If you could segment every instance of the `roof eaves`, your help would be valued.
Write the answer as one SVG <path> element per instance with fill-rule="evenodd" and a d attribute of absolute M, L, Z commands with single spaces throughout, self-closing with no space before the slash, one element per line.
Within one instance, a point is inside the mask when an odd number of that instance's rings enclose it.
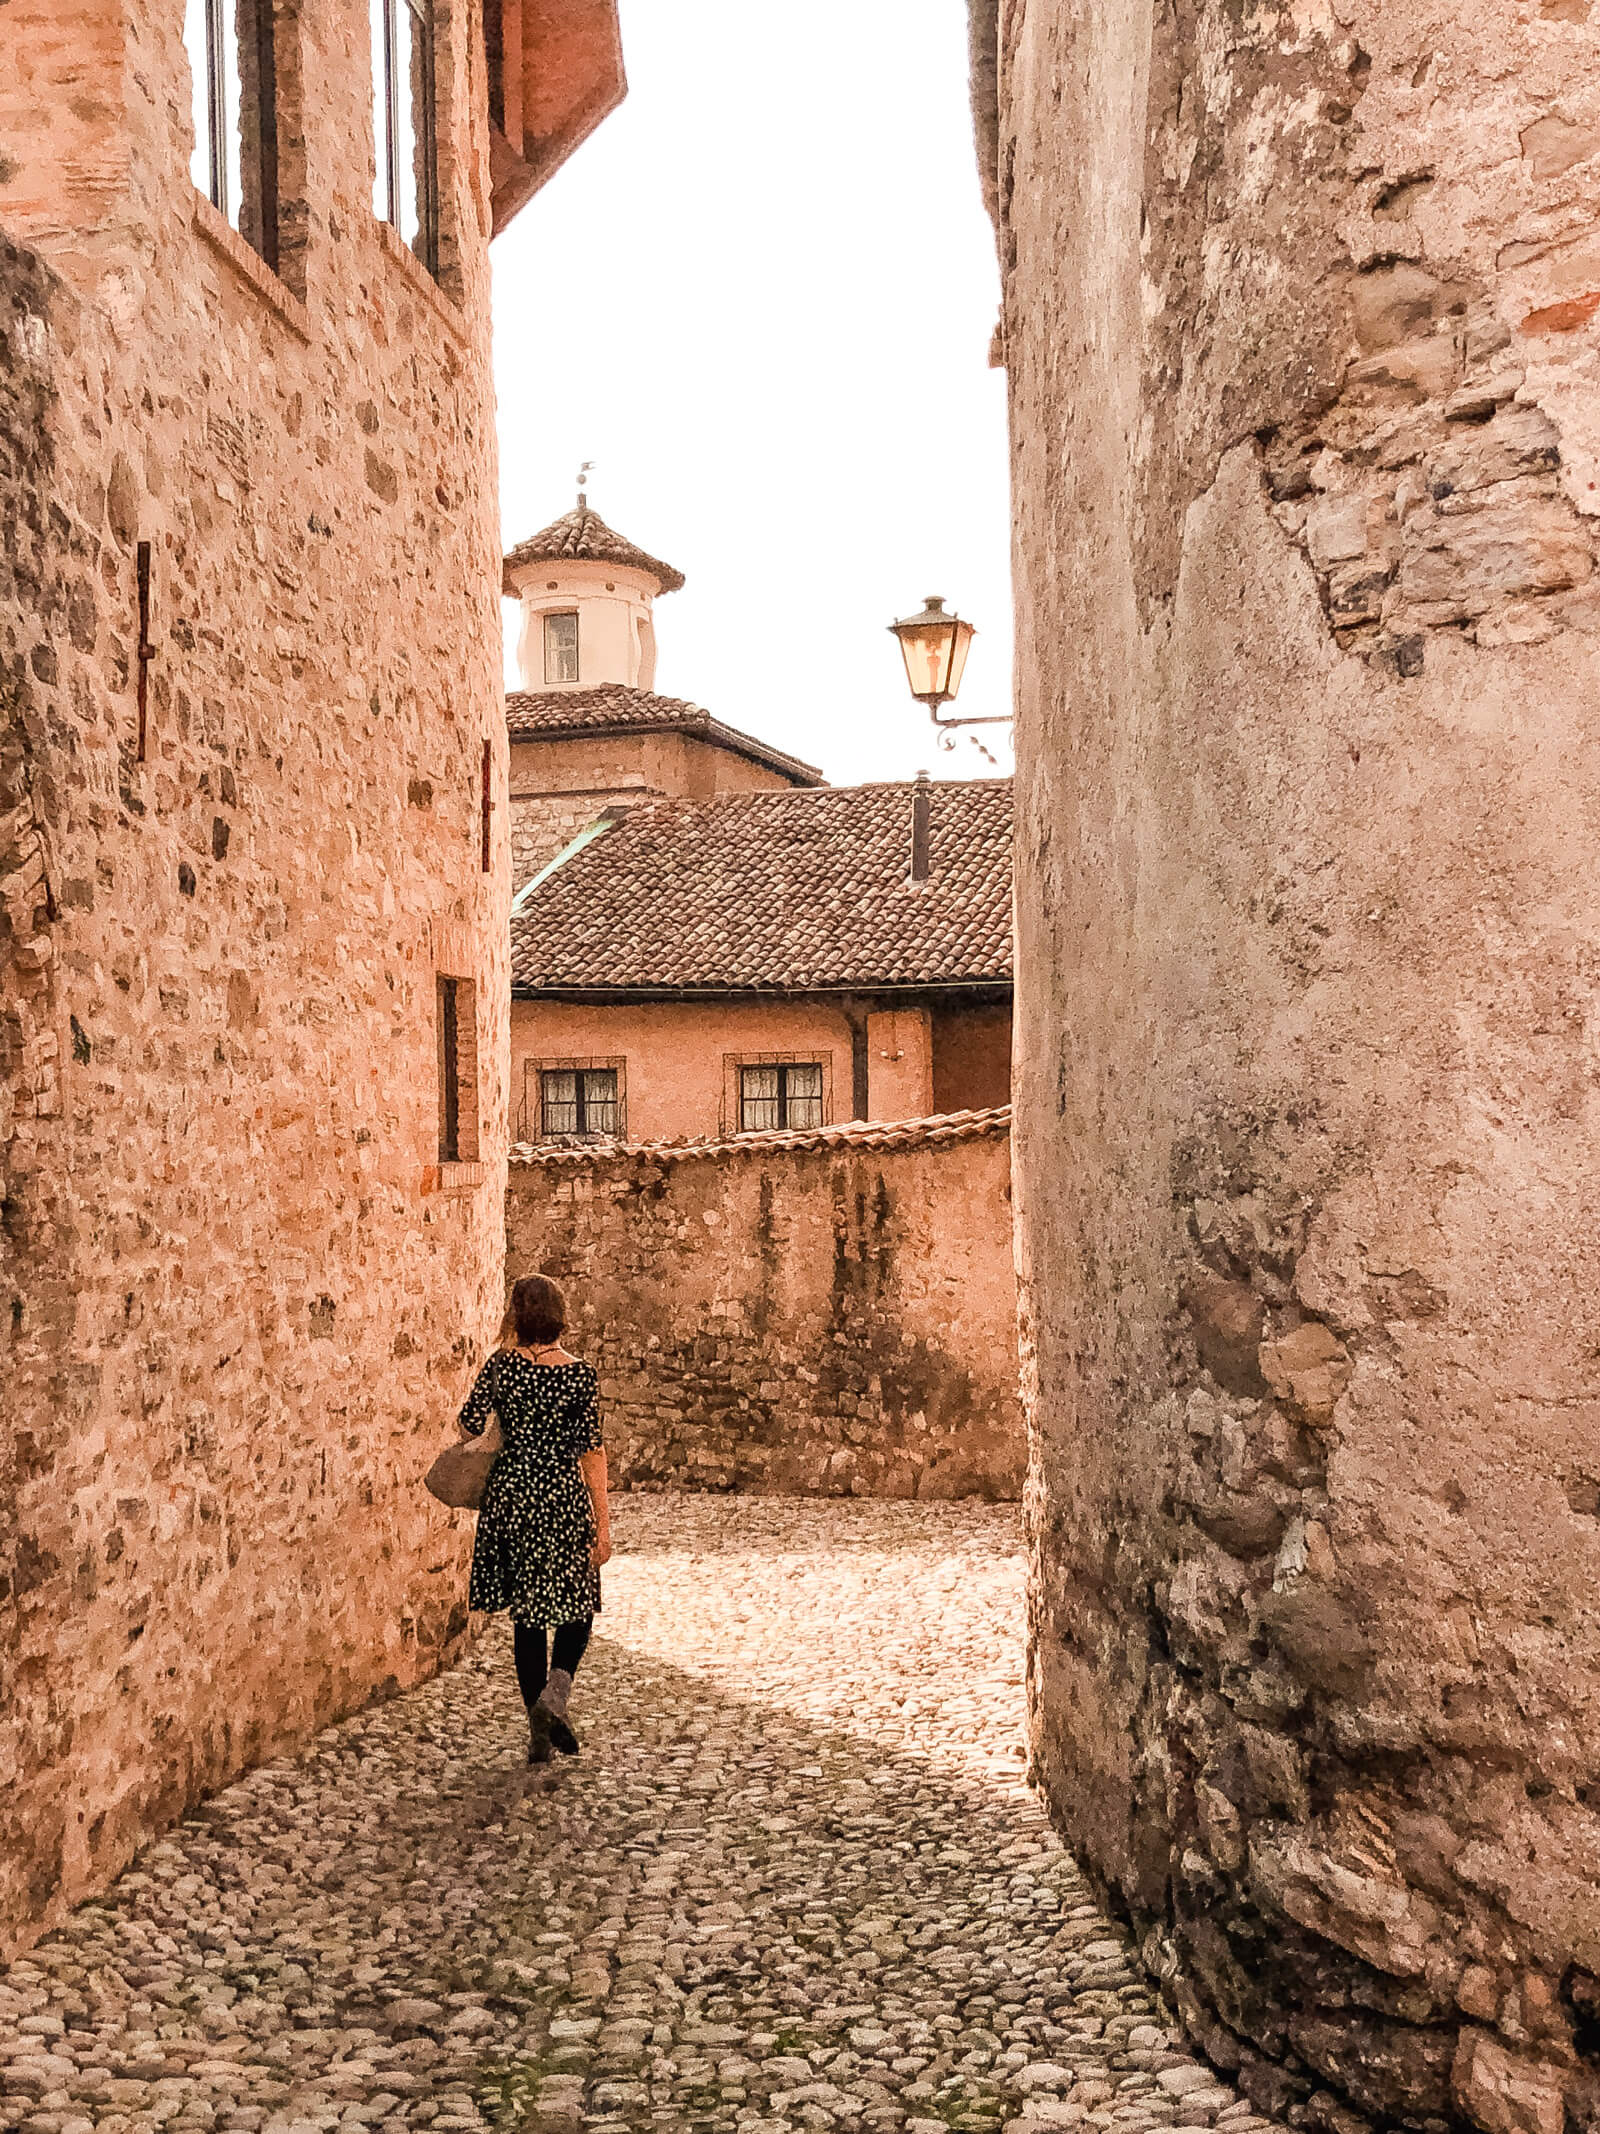
<path fill-rule="evenodd" d="M 819 787 L 827 786 L 828 781 L 821 769 L 708 716 L 706 726 L 700 730 L 732 752 L 787 773 L 798 773 L 804 782 Z"/>
<path fill-rule="evenodd" d="M 724 723 L 701 708 L 692 706 L 679 714 L 658 718 L 617 716 L 613 719 L 547 720 L 519 731 L 512 722 L 516 714 L 507 715 L 509 737 L 514 744 L 578 738 L 613 738 L 644 733 L 684 733 L 706 738 L 744 758 L 795 777 L 801 783 L 822 788 L 829 782 L 821 769 Z"/>
<path fill-rule="evenodd" d="M 898 980 L 865 977 L 835 978 L 817 982 L 778 979 L 676 984 L 667 983 L 602 986 L 593 984 L 543 983 L 512 977 L 512 998 L 564 1001 L 576 1004 L 625 1004 L 633 1002 L 720 1001 L 738 998 L 835 998 L 876 997 L 917 998 L 956 993 L 1010 998 L 1014 991 L 1014 972 L 1007 970 L 996 973 Z M 518 906 L 533 884 L 528 884 L 513 907 L 513 916 L 527 916 Z"/>

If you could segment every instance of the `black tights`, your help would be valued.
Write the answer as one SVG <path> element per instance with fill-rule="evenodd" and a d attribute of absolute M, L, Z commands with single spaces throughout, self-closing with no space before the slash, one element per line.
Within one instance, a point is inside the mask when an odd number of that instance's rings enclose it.
<path fill-rule="evenodd" d="M 570 1675 L 575 1674 L 589 1642 L 593 1618 L 556 1626 L 552 1645 L 547 1658 L 545 1625 L 513 1623 L 514 1660 L 519 1687 L 526 1708 L 531 1711 L 544 1688 L 551 1668 L 564 1670 Z"/>

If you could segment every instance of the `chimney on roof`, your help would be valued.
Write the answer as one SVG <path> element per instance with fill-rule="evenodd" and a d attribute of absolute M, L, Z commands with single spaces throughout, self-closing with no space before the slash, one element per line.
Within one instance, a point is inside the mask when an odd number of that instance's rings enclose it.
<path fill-rule="evenodd" d="M 927 881 L 930 871 L 929 855 L 931 811 L 931 788 L 928 771 L 920 770 L 913 789 L 910 879 L 914 882 Z"/>

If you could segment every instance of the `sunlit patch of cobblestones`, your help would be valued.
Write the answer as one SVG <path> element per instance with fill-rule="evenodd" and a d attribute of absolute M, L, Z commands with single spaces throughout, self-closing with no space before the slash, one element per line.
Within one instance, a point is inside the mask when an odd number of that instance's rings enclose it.
<path fill-rule="evenodd" d="M 1099 1910 L 1026 1787 L 1022 1746 L 1020 1518 L 1014 1508 L 647 1496 L 619 1499 L 605 1610 L 573 1703 L 584 1754 L 530 1774 L 503 1628 L 447 1677 L 324 1733 L 298 1761 L 271 1764 L 222 1794 L 0 1979 L 0 2128 L 28 2134 L 369 2134 L 683 2130 L 775 2134 L 832 2128 L 1027 2130 L 1263 2129 L 1250 2107 L 1174 2044 L 1116 1929 Z"/>

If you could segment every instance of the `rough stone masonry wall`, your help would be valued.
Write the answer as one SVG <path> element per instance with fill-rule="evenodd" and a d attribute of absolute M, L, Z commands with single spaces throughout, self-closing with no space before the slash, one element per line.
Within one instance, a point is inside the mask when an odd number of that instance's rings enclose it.
<path fill-rule="evenodd" d="M 999 213 L 1013 423 L 1019 656 L 1019 1189 L 1026 1375 L 1035 1419 L 1033 1697 L 1037 1766 L 1064 1827 L 1118 1893 L 1196 2035 L 1263 2105 L 1342 2132 L 1369 2121 L 1556 2134 L 1600 2120 L 1600 1081 L 1600 875 L 1600 579 L 1600 70 L 1591 0 L 1173 0 L 1122 6 L 1009 0 L 974 15 L 980 146 Z"/>
<path fill-rule="evenodd" d="M 492 873 L 478 871 L 481 743 L 497 736 L 496 789 L 506 789 L 494 606 L 497 566 L 481 133 L 464 102 L 468 11 L 447 11 L 445 188 L 460 306 L 431 287 L 372 224 L 366 10 L 310 0 L 284 18 L 285 172 L 304 178 L 299 291 L 273 281 L 195 207 L 180 7 L 11 0 L 0 99 L 0 971 L 0 1950 L 17 1947 L 204 1792 L 380 1690 L 430 1672 L 463 1626 L 463 1529 L 414 1486 L 497 1315 L 504 1227 L 507 838 L 499 821 Z M 433 1022 L 436 967 L 476 980 L 484 1174 L 438 1192 Z M 148 750 L 137 760 L 138 542 L 153 545 Z"/>
<path fill-rule="evenodd" d="M 520 890 L 608 807 L 618 804 L 616 795 L 602 791 L 593 793 L 522 795 L 514 793 L 511 802 L 512 892 Z M 646 795 L 624 795 L 621 804 L 625 805 Z"/>
<path fill-rule="evenodd" d="M 575 1317 L 568 1341 L 599 1370 L 612 1479 L 625 1486 L 935 1498 L 1020 1496 L 1025 1458 L 1017 1375 L 1008 1142 L 1002 1113 L 969 1132 L 849 1129 L 706 1146 L 512 1158 L 507 1206 L 507 1278 L 541 1270 L 564 1282 Z"/>

